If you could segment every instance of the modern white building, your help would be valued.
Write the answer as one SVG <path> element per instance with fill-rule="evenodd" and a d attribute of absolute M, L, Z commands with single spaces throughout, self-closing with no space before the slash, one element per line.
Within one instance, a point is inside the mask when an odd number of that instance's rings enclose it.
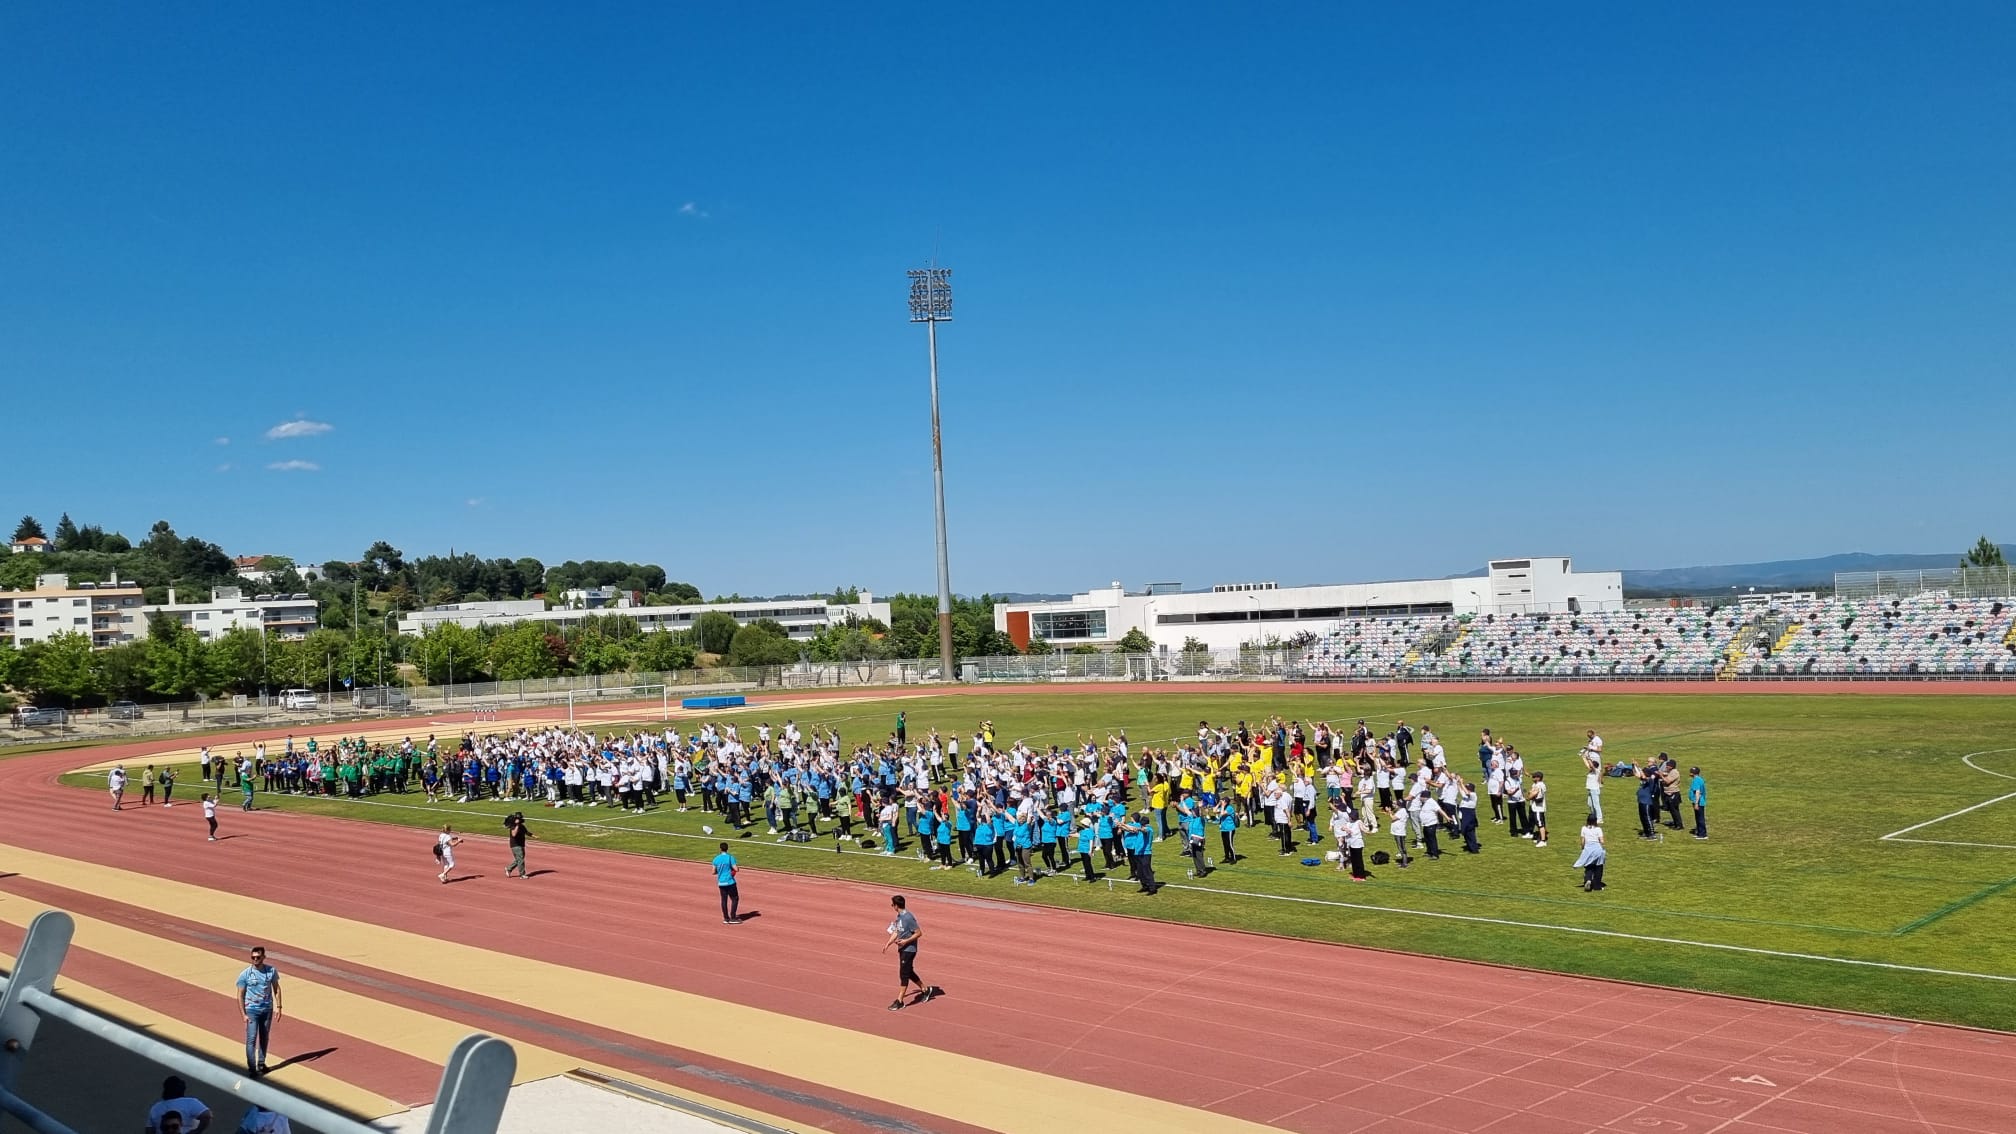
<path fill-rule="evenodd" d="M 1271 583 L 1223 583 L 1207 591 L 1185 591 L 1172 584 L 1159 583 L 1130 593 L 1118 582 L 1059 601 L 998 604 L 994 610 L 995 627 L 1023 649 L 1035 637 L 1064 648 L 1085 644 L 1111 647 L 1136 628 L 1144 631 L 1159 649 L 1178 650 L 1192 637 L 1215 649 L 1286 640 L 1304 632 L 1321 633 L 1343 620 L 1421 615 L 1614 610 L 1624 607 L 1622 572 L 1576 573 L 1568 556 L 1491 560 L 1484 575 L 1449 579 L 1393 581 L 1284 587 Z"/>
<path fill-rule="evenodd" d="M 151 616 L 160 615 L 175 619 L 206 641 L 212 641 L 235 629 L 267 632 L 280 639 L 304 639 L 318 624 L 318 603 L 307 594 L 262 594 L 247 598 L 238 587 L 216 587 L 209 602 L 177 603 L 175 589 L 169 588 L 169 603 L 141 607 L 136 636 L 145 636 Z"/>
<path fill-rule="evenodd" d="M 433 625 L 452 623 L 471 628 L 483 625 L 506 625 L 524 620 L 564 625 L 590 617 L 608 616 L 630 618 L 646 631 L 691 629 L 702 615 L 714 610 L 730 614 L 741 625 L 767 618 L 780 623 L 792 639 L 809 639 L 824 628 L 873 619 L 887 625 L 891 618 L 891 603 L 874 601 L 870 593 L 862 592 L 857 603 L 832 603 L 822 598 L 657 606 L 606 606 L 595 609 L 547 609 L 543 600 L 511 600 L 452 604 L 431 607 L 401 616 L 398 625 L 402 635 L 420 635 Z"/>
<path fill-rule="evenodd" d="M 62 632 L 86 634 L 95 649 L 133 640 L 146 634 L 142 589 L 138 583 L 118 581 L 71 584 L 67 574 L 37 575 L 33 590 L 0 590 L 0 637 L 11 638 L 16 648 L 47 640 Z"/>

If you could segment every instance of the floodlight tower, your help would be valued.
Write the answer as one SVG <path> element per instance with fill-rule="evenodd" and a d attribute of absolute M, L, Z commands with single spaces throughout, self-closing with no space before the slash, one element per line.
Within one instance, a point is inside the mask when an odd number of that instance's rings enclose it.
<path fill-rule="evenodd" d="M 946 529 L 939 400 L 936 323 L 951 320 L 952 298 L 949 282 L 950 269 L 934 267 L 909 271 L 910 286 L 909 301 L 911 321 L 926 323 L 929 348 L 931 404 L 931 428 L 935 506 L 938 589 L 938 623 L 942 682 L 951 682 L 955 677 L 953 670 L 952 609 Z"/>

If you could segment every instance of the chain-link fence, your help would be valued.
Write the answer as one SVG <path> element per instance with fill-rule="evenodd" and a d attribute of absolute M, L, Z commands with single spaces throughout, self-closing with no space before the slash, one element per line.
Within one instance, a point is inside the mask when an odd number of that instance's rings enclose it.
<path fill-rule="evenodd" d="M 1893 570 L 1835 573 L 1835 598 L 1907 597 L 1927 593 L 1939 593 L 1954 598 L 1995 598 L 2016 595 L 2016 570 L 2009 566 L 1957 567 L 1917 570 Z"/>
<path fill-rule="evenodd" d="M 253 728 L 309 731 L 319 727 L 381 720 L 434 717 L 443 725 L 468 724 L 475 716 L 596 701 L 657 703 L 710 694 L 827 689 L 927 686 L 940 682 L 939 664 L 929 659 L 860 661 L 578 676 L 434 686 L 320 690 L 311 698 L 229 696 L 191 702 L 74 710 L 39 716 L 17 713 L 0 728 L 0 746 L 86 740 L 104 740 Z M 1493 675 L 1421 673 L 1411 669 L 1340 676 L 1306 664 L 1318 659 L 1293 648 L 1240 648 L 1148 654 L 1096 653 L 968 658 L 959 663 L 955 678 L 962 683 L 1243 682 L 1394 684 L 1585 682 L 1593 687 L 1612 681 L 1713 681 L 1714 673 Z M 1940 680 L 2016 680 L 2016 674 L 1920 674 L 1735 675 L 1736 679 L 1911 681 Z"/>

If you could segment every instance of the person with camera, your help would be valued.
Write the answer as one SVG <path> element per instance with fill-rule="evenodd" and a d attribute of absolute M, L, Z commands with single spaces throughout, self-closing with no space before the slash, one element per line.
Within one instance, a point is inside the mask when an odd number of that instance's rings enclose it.
<path fill-rule="evenodd" d="M 505 877 L 529 878 L 526 866 L 526 840 L 536 837 L 529 830 L 522 812 L 513 812 L 504 819 L 512 860 L 505 872 Z"/>

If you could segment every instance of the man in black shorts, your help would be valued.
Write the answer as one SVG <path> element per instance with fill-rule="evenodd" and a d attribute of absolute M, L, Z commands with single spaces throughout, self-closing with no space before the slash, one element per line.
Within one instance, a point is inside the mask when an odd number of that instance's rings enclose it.
<path fill-rule="evenodd" d="M 918 990 L 918 1001 L 927 1001 L 943 994 L 941 988 L 925 985 L 917 975 L 914 966 L 922 932 L 916 917 L 907 910 L 905 898 L 901 895 L 894 895 L 890 900 L 896 916 L 889 927 L 889 937 L 883 948 L 885 952 L 890 945 L 897 945 L 899 953 L 899 995 L 889 1006 L 889 1011 L 898 1011 L 914 1001 L 907 1001 L 910 986 L 914 984 Z"/>

